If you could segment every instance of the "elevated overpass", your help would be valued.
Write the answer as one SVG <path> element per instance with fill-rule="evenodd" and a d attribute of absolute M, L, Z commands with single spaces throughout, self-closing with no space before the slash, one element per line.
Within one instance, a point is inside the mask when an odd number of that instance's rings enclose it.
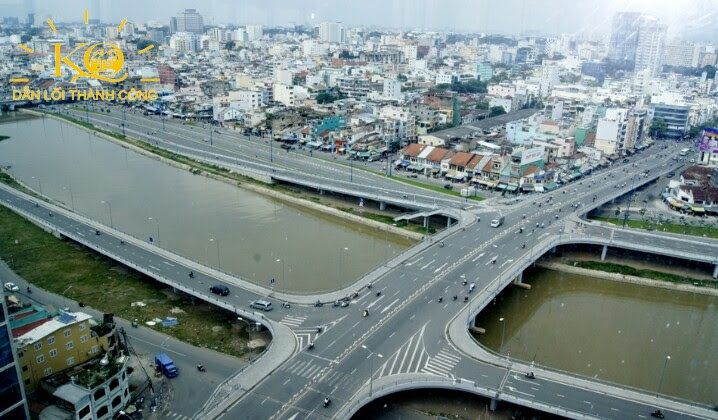
<path fill-rule="evenodd" d="M 282 346 L 283 353 L 269 353 L 236 380 L 245 380 L 239 391 L 226 393 L 226 397 L 204 408 L 197 416 L 211 418 L 226 415 L 232 418 L 311 418 L 319 415 L 343 418 L 373 394 L 374 377 L 380 393 L 389 393 L 407 386 L 406 376 L 429 386 L 440 382 L 446 388 L 463 389 L 470 384 L 479 394 L 573 417 L 641 417 L 653 407 L 672 408 L 671 416 L 711 418 L 712 414 L 706 407 L 677 401 L 548 370 L 537 370 L 538 380 L 523 384 L 519 374 L 525 367 L 518 362 L 493 355 L 466 338 L 469 320 L 538 257 L 553 247 L 565 243 L 597 243 L 613 246 L 639 246 L 677 257 L 693 256 L 684 239 L 666 235 L 618 232 L 615 228 L 581 226 L 575 231 L 576 220 L 568 217 L 585 211 L 577 202 L 603 203 L 626 191 L 612 187 L 599 174 L 580 182 L 570 194 L 557 191 L 504 209 L 507 223 L 496 230 L 464 218 L 444 235 L 445 246 L 424 242 L 391 262 L 383 271 L 371 273 L 376 288 L 384 292 L 380 297 L 363 291 L 346 310 L 297 305 L 289 311 L 279 310 L 263 315 L 244 309 L 250 300 L 262 297 L 308 303 L 317 296 L 281 296 L 225 273 L 221 273 L 128 236 L 69 211 L 2 186 L 0 190 L 0 202 L 48 230 L 77 241 L 165 283 L 234 311 L 245 318 L 268 325 L 280 341 L 292 335 L 284 321 L 288 315 L 303 319 L 300 325 L 293 325 L 294 345 Z M 478 284 L 470 302 L 435 302 L 436 295 L 467 294 L 460 281 L 465 277 Z M 228 297 L 208 297 L 206 290 L 211 282 L 226 281 L 233 293 Z M 671 169 L 664 158 L 653 156 L 644 159 L 657 176 Z M 364 376 L 356 372 L 366 370 L 367 360 L 380 352 L 386 356 L 386 364 L 375 363 Z M 561 392 L 538 395 L 525 390 L 539 383 L 546 388 L 559 387 Z M 612 181 L 623 183 L 631 177 L 614 168 L 607 173 Z M 331 395 L 335 402 L 328 410 L 316 412 L 324 395 Z M 550 227 L 518 234 L 518 227 L 543 223 Z M 710 248 L 710 258 L 716 258 L 712 241 L 693 246 Z M 307 331 L 316 325 L 327 326 L 320 336 Z M 369 308 L 373 315 L 362 320 L 359 308 Z M 311 340 L 317 345 L 311 353 L 304 346 Z M 556 394 L 570 396 L 567 401 L 556 400 Z M 192 280 L 186 275 L 191 269 L 198 273 Z M 355 291 L 347 289 L 336 293 L 343 295 Z M 656 238 L 667 242 L 662 246 Z"/>

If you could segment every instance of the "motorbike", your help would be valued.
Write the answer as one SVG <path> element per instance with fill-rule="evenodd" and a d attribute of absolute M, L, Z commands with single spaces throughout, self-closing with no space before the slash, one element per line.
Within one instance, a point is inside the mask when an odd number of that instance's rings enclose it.
<path fill-rule="evenodd" d="M 191 271 L 189 274 L 190 279 L 191 278 L 194 278 L 194 273 Z"/>
<path fill-rule="evenodd" d="M 444 247 L 444 245 L 443 241 L 442 242 L 441 241 L 439 245 L 441 246 L 439 247 Z"/>
<path fill-rule="evenodd" d="M 138 322 L 135 318 L 134 322 L 133 320 L 131 324 L 133 326 L 131 327 L 138 328 Z"/>
<path fill-rule="evenodd" d="M 455 294 L 452 299 L 452 300 L 456 301 L 458 298 L 457 294 L 456 296 Z"/>
<path fill-rule="evenodd" d="M 368 310 L 364 310 L 363 313 L 364 314 L 361 316 L 366 317 L 369 315 L 369 311 Z"/>
<path fill-rule="evenodd" d="M 652 418 L 653 417 L 658 418 L 664 418 L 664 414 L 660 411 L 662 410 L 656 410 L 651 413 Z"/>
<path fill-rule="evenodd" d="M 325 398 L 323 401 L 323 407 L 325 407 L 325 408 L 329 406 L 331 402 L 332 401 L 328 398 Z"/>
<path fill-rule="evenodd" d="M 468 296 L 466 296 L 465 295 L 464 300 L 465 303 L 468 302 Z"/>
<path fill-rule="evenodd" d="M 27 290 L 26 288 L 28 294 L 31 294 L 32 292 L 30 287 L 28 285 Z"/>
<path fill-rule="evenodd" d="M 524 244 L 522 244 L 522 249 L 526 247 L 526 245 Z"/>
<path fill-rule="evenodd" d="M 284 302 L 282 305 L 283 308 L 287 309 L 291 308 L 291 306 L 289 302 Z"/>
<path fill-rule="evenodd" d="M 121 240 L 120 243 L 122 245 L 126 244 L 125 243 L 124 240 Z"/>
<path fill-rule="evenodd" d="M 311 341 L 308 345 L 308 350 L 310 350 L 314 348 L 314 345 Z"/>
<path fill-rule="evenodd" d="M 203 365 L 202 364 L 198 364 L 197 366 L 197 370 L 201 372 L 205 372 L 205 369 Z"/>
<path fill-rule="evenodd" d="M 378 297 L 381 295 L 381 291 L 377 291 L 376 294 L 377 298 Z"/>
<path fill-rule="evenodd" d="M 439 304 L 440 303 L 443 301 L 443 297 L 439 297 L 438 300 Z"/>
<path fill-rule="evenodd" d="M 530 379 L 535 379 L 535 376 L 533 372 L 529 372 L 525 374 L 526 377 Z"/>
<path fill-rule="evenodd" d="M 371 289 L 372 287 L 372 283 L 370 283 L 367 285 L 367 289 Z"/>

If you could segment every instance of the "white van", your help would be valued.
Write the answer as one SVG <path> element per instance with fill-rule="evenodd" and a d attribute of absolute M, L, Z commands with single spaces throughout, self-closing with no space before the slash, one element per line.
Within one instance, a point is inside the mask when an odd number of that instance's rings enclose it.
<path fill-rule="evenodd" d="M 265 311 L 271 311 L 272 309 L 272 303 L 264 300 L 257 300 L 250 303 L 250 307 L 254 308 L 255 309 L 259 309 Z"/>

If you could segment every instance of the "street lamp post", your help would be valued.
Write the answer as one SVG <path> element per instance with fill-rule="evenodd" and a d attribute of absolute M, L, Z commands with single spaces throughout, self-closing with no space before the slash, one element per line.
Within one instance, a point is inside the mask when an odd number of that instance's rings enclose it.
<path fill-rule="evenodd" d="M 221 270 L 220 253 L 219 242 L 214 239 L 215 238 L 210 238 L 210 242 L 214 242 L 216 245 L 217 258 L 218 270 Z"/>
<path fill-rule="evenodd" d="M 349 248 L 345 247 L 344 247 L 340 249 L 339 262 L 339 269 L 338 286 L 338 290 L 342 289 L 341 288 L 341 279 L 343 274 L 342 269 L 342 255 L 343 251 L 348 251 Z"/>
<path fill-rule="evenodd" d="M 384 356 L 378 353 L 375 353 L 368 349 L 366 345 L 361 345 L 362 348 L 366 350 L 370 353 L 369 357 L 370 361 L 370 371 L 369 375 L 370 379 L 370 386 L 369 395 L 371 398 L 373 391 L 373 357 L 371 357 L 375 355 L 380 358 L 384 358 L 382 357 Z"/>
<path fill-rule="evenodd" d="M 101 201 L 102 204 L 107 204 L 109 210 L 110 226 L 113 227 L 113 223 L 112 210 L 111 205 L 109 201 Z"/>
<path fill-rule="evenodd" d="M 64 189 L 68 190 L 71 200 L 71 205 L 74 212 L 75 207 L 74 200 L 74 195 L 73 195 L 71 187 L 67 186 L 69 187 L 64 187 Z"/>
<path fill-rule="evenodd" d="M 38 182 L 40 195 L 43 195 L 42 188 L 42 186 L 40 178 L 38 176 L 37 180 Z M 32 178 L 34 179 L 35 177 L 33 176 Z"/>
<path fill-rule="evenodd" d="M 160 221 L 156 220 L 157 234 L 157 246 L 159 246 L 161 245 L 160 236 L 160 229 L 159 222 Z M 150 221 L 154 220 L 153 217 L 148 217 L 149 222 Z"/>
<path fill-rule="evenodd" d="M 122 128 L 123 136 L 123 137 L 126 136 L 125 129 L 125 124 L 124 122 L 120 124 Z"/>
<path fill-rule="evenodd" d="M 656 395 L 660 394 L 661 389 L 663 381 L 666 368 L 668 363 L 671 359 L 670 355 L 667 355 L 665 359 L 664 365 L 662 371 L 659 382 L 658 388 L 656 394 Z"/>
<path fill-rule="evenodd" d="M 285 276 L 286 273 L 285 268 L 285 264 L 284 260 L 280 259 L 276 259 L 276 262 L 281 262 L 282 264 L 282 286 L 285 287 L 286 287 Z"/>
<path fill-rule="evenodd" d="M 353 156 L 350 156 L 350 182 L 353 182 Z"/>
<path fill-rule="evenodd" d="M 506 323 L 504 322 L 505 320 L 503 317 L 498 320 L 502 323 L 502 331 L 500 349 L 500 353 L 503 354 L 504 339 L 505 331 L 505 327 Z"/>

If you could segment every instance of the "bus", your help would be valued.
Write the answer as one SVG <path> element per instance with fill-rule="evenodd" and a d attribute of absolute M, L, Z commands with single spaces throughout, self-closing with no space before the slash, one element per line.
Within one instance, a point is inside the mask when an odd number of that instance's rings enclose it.
<path fill-rule="evenodd" d="M 685 149 L 681 149 L 679 155 L 681 156 L 685 156 L 689 153 L 690 149 L 688 148 L 683 148 Z"/>

